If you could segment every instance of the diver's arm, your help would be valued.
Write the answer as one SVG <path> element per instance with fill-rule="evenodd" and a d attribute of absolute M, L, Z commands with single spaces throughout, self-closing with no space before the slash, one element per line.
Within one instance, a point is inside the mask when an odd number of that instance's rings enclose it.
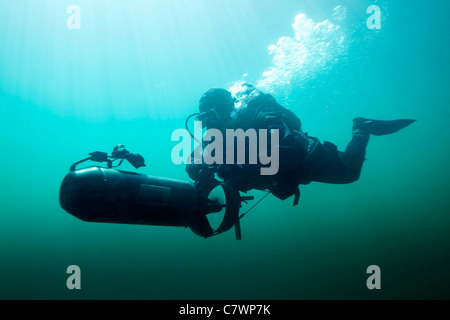
<path fill-rule="evenodd" d="M 191 179 L 195 181 L 198 181 L 200 177 L 200 173 L 202 166 L 201 164 L 196 164 L 196 163 L 198 160 L 198 158 L 196 162 L 195 153 L 196 152 L 192 152 L 191 156 L 189 157 L 188 162 L 186 165 L 186 169 L 185 169 Z"/>
<path fill-rule="evenodd" d="M 186 171 L 191 179 L 195 181 L 196 182 L 200 182 L 212 179 L 216 180 L 215 179 L 214 177 L 215 169 L 211 167 L 204 164 L 187 164 L 186 167 Z"/>
<path fill-rule="evenodd" d="M 195 162 L 194 153 L 190 157 L 191 161 L 186 165 L 186 171 L 191 179 L 195 181 L 195 184 L 199 191 L 205 190 L 209 190 L 220 183 L 215 179 L 215 173 L 218 169 L 214 166 L 210 166 L 200 161 Z"/>

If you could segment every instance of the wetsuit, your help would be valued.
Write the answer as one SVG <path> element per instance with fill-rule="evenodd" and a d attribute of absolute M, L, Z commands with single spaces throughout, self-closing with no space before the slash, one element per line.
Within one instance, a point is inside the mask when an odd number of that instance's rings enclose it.
<path fill-rule="evenodd" d="M 186 169 L 191 178 L 202 183 L 211 183 L 214 179 L 215 174 L 226 183 L 244 192 L 253 189 L 268 190 L 277 197 L 283 200 L 296 194 L 294 205 L 298 202 L 300 184 L 307 184 L 313 181 L 340 184 L 355 182 L 359 177 L 365 157 L 366 148 L 370 135 L 359 132 L 355 133 L 345 152 L 338 151 L 337 147 L 329 142 L 321 143 L 317 138 L 311 137 L 302 131 L 300 119 L 292 112 L 278 104 L 271 95 L 265 94 L 250 85 L 237 93 L 237 106 L 233 120 L 226 124 L 226 129 L 279 129 L 279 172 L 273 176 L 260 176 L 260 165 L 248 164 L 198 165 L 188 164 Z"/>

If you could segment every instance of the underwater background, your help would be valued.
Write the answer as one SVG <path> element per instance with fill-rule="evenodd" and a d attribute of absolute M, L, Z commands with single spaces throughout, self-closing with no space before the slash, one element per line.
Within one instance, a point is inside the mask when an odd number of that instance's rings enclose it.
<path fill-rule="evenodd" d="M 450 298 L 450 138 L 450 64 L 448 23 L 449 1 L 305 0 L 120 0 L 74 0 L 0 1 L 0 299 L 446 299 Z M 248 81 L 272 95 L 301 118 L 304 130 L 323 141 L 331 141 L 344 150 L 351 137 L 352 118 L 359 116 L 378 119 L 413 118 L 418 122 L 394 135 L 371 138 L 360 181 L 347 185 L 313 183 L 301 187 L 300 205 L 292 208 L 292 199 L 282 201 L 270 195 L 241 221 L 243 241 L 235 241 L 234 230 L 205 240 L 184 228 L 86 223 L 70 215 L 59 205 L 59 187 L 71 164 L 96 151 L 110 152 L 119 142 L 146 159 L 147 166 L 136 172 L 189 181 L 183 165 L 175 165 L 171 159 L 173 130 L 184 127 L 185 117 L 197 111 L 200 96 L 211 87 L 231 88 L 236 81 Z M 76 264 L 81 270 L 81 290 L 67 290 L 67 266 Z M 370 264 L 381 268 L 381 290 L 368 290 L 366 283 Z M 381 10 L 381 29 L 368 29 L 369 5 L 377 5 Z M 71 4 L 80 7 L 80 29 L 70 29 L 67 24 L 72 14 L 66 11 Z M 265 193 L 254 191 L 255 200 L 242 208 L 244 212 Z M 137 171 L 127 163 L 121 169 Z"/>

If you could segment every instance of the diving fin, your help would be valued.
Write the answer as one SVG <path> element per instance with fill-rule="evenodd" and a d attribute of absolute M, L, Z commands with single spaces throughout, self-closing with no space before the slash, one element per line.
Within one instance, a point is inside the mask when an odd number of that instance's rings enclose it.
<path fill-rule="evenodd" d="M 403 119 L 387 121 L 381 120 L 375 120 L 363 118 L 355 118 L 353 121 L 353 131 L 371 134 L 377 136 L 388 135 L 396 132 L 412 124 L 417 120 L 409 119 Z"/>

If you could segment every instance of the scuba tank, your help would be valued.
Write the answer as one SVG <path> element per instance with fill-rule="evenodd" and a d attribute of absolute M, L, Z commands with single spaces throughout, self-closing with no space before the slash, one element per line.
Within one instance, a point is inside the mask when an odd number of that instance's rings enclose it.
<path fill-rule="evenodd" d="M 60 190 L 60 203 L 62 208 L 72 215 L 86 222 L 112 223 L 142 225 L 181 227 L 189 228 L 197 235 L 207 238 L 227 231 L 235 226 L 237 239 L 241 239 L 239 219 L 239 213 L 241 202 L 254 199 L 251 197 L 241 197 L 239 192 L 224 184 L 213 186 L 205 193 L 204 189 L 200 192 L 195 184 L 188 182 L 124 171 L 115 169 L 125 160 L 129 161 L 136 169 L 146 166 L 141 155 L 129 153 L 122 145 L 117 145 L 110 156 L 103 152 L 97 152 L 89 153 L 90 157 L 77 162 L 71 166 L 70 171 L 63 180 Z M 224 218 L 217 230 L 213 230 L 207 218 L 208 214 L 221 211 L 225 209 Z M 217 186 L 221 186 L 225 195 L 226 203 L 221 204 L 208 198 L 209 193 Z M 98 162 L 107 162 L 107 167 L 94 166 L 81 169 L 76 169 L 77 165 L 88 160 Z M 112 166 L 115 160 L 121 161 L 117 166 Z"/>

